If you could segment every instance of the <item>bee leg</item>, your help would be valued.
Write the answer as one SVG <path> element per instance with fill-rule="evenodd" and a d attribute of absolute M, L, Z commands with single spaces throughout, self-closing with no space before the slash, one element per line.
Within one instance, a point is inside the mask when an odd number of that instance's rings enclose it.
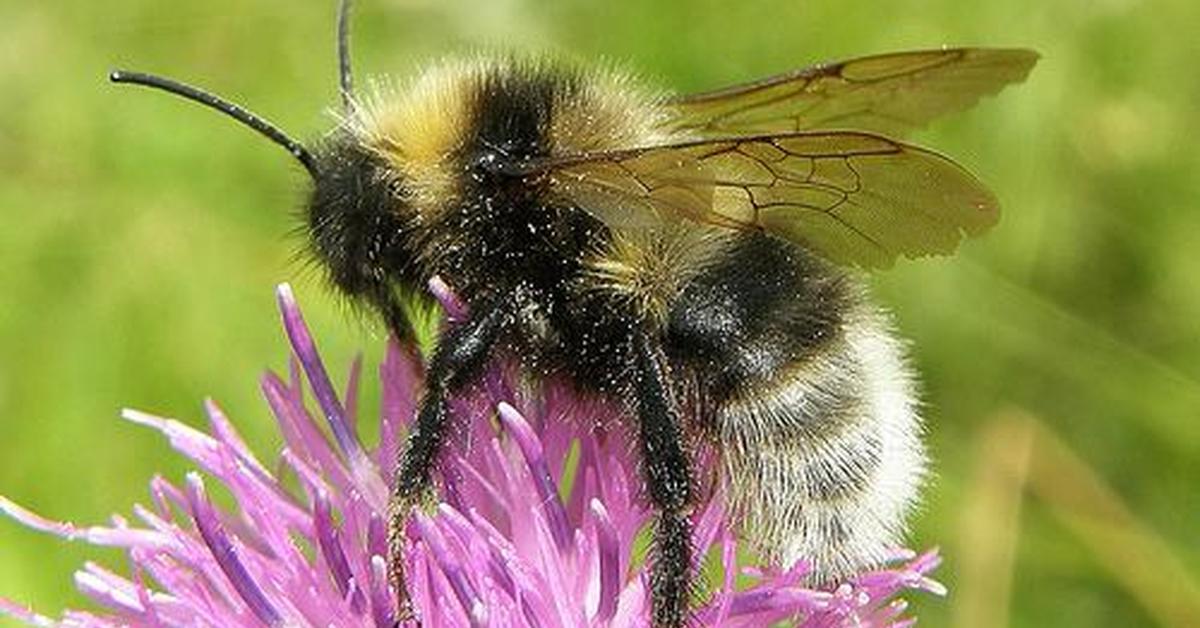
<path fill-rule="evenodd" d="M 390 286 L 381 283 L 372 287 L 367 293 L 367 299 L 382 316 L 384 323 L 396 342 L 402 345 L 415 344 L 414 331 L 400 301 L 395 294 Z"/>
<path fill-rule="evenodd" d="M 689 459 L 684 448 L 680 416 L 671 399 L 662 351 L 644 337 L 635 338 L 634 352 L 635 372 L 634 402 L 639 422 L 639 441 L 649 496 L 659 515 L 655 530 L 651 585 L 653 623 L 656 628 L 677 628 L 686 624 L 692 566 L 691 528 L 687 513 L 692 497 L 692 482 Z"/>
<path fill-rule="evenodd" d="M 403 567 L 404 531 L 414 508 L 432 499 L 432 472 L 442 447 L 449 417 L 449 398 L 478 376 L 485 366 L 493 345 L 503 330 L 509 313 L 503 306 L 483 310 L 481 315 L 448 329 L 440 340 L 428 366 L 425 384 L 426 388 L 419 407 L 416 420 L 399 463 L 389 507 L 389 578 L 396 592 L 402 619 L 410 619 L 413 615 L 408 600 Z"/>

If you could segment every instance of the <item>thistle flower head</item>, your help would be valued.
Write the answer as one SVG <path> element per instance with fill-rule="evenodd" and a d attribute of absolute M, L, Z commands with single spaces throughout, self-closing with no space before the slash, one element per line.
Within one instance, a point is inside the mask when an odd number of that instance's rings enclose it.
<path fill-rule="evenodd" d="M 277 463 L 265 464 L 250 450 L 217 404 L 206 402 L 207 431 L 130 409 L 123 417 L 159 431 L 203 472 L 190 472 L 181 486 L 159 476 L 150 481 L 150 503 L 134 505 L 132 520 L 115 515 L 110 524 L 84 527 L 49 520 L 0 497 L 0 510 L 27 526 L 73 540 L 122 548 L 129 554 L 130 574 L 120 574 L 89 561 L 75 575 L 75 585 L 98 605 L 96 611 L 67 610 L 58 621 L 0 597 L 0 611 L 32 625 L 97 626 L 394 626 L 397 619 L 394 594 L 387 582 L 386 509 L 392 471 L 421 386 L 422 365 L 411 352 L 391 344 L 379 369 L 382 394 L 379 443 L 367 448 L 356 433 L 360 363 L 353 364 L 344 396 L 336 392 L 287 285 L 277 291 L 284 325 L 295 355 L 289 377 L 265 374 L 260 385 L 284 439 Z M 412 518 L 405 563 L 411 601 L 427 628 L 464 626 L 619 627 L 647 626 L 650 612 L 643 537 L 652 515 L 641 498 L 636 464 L 616 410 L 602 403 L 585 400 L 555 382 L 529 384 L 518 377 L 516 368 L 498 365 L 488 371 L 478 389 L 454 402 L 457 432 L 441 459 L 439 505 Z M 783 622 L 803 626 L 903 626 L 904 601 L 894 596 L 908 588 L 941 593 L 943 587 L 926 576 L 939 562 L 938 554 L 898 551 L 887 569 L 865 574 L 830 591 L 803 588 L 804 563 L 785 569 L 737 566 L 738 546 L 717 492 L 693 514 L 695 555 L 722 574 L 697 592 L 696 625 L 760 626 Z M 215 481 L 234 497 L 233 509 L 220 508 L 210 498 L 207 486 Z M 305 403 L 303 378 L 307 380 L 316 408 Z"/>

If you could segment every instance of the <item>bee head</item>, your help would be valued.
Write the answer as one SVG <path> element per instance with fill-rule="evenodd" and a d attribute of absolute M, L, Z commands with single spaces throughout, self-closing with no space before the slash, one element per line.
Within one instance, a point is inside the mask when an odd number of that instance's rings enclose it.
<path fill-rule="evenodd" d="M 246 109 L 209 92 L 171 79 L 149 74 L 117 70 L 109 74 L 110 81 L 144 86 L 180 96 L 219 111 L 266 137 L 296 158 L 312 178 L 313 184 L 304 212 L 309 248 L 315 258 L 326 270 L 332 284 L 353 301 L 379 311 L 394 333 L 404 336 L 409 330 L 395 290 L 418 281 L 412 257 L 405 246 L 402 180 L 377 155 L 348 132 L 339 131 L 310 150 L 274 125 Z M 350 69 L 348 28 L 350 2 L 343 0 L 339 3 L 338 28 L 339 89 L 344 107 L 348 112 L 353 109 L 352 80 Z"/>
<path fill-rule="evenodd" d="M 198 88 L 166 78 L 137 72 L 115 71 L 109 75 L 113 82 L 140 85 L 172 93 L 222 112 L 281 146 L 296 158 L 312 178 L 312 189 L 304 214 L 310 250 L 336 288 L 353 301 L 379 311 L 393 330 L 402 334 L 407 327 L 394 288 L 414 281 L 410 254 L 405 253 L 400 179 L 372 151 L 346 132 L 338 132 L 311 151 L 269 122 L 244 108 Z"/>
<path fill-rule="evenodd" d="M 410 285 L 417 280 L 413 257 L 407 245 L 402 178 L 373 151 L 347 132 L 339 132 L 317 146 L 314 155 L 313 183 L 304 213 L 305 225 L 311 252 L 326 270 L 333 285 L 352 300 L 387 310 L 397 283 Z"/>

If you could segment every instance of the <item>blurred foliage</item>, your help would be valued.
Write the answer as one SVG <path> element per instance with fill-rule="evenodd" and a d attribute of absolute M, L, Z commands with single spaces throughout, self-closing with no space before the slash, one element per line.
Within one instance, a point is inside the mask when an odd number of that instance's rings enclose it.
<path fill-rule="evenodd" d="M 913 546 L 944 545 L 950 599 L 917 601 L 924 625 L 951 625 L 961 599 L 980 600 L 961 566 L 981 561 L 976 462 L 1013 445 L 983 427 L 1013 407 L 1035 416 L 1067 446 L 1195 583 L 1200 565 L 1200 260 L 1200 152 L 1196 147 L 1200 44 L 1184 25 L 1200 23 L 1200 5 L 1190 0 L 1017 0 L 979 4 L 947 0 L 763 2 L 759 1 L 589 2 L 360 0 L 353 43 L 359 73 L 405 75 L 429 58 L 481 47 L 540 49 L 621 62 L 666 86 L 686 91 L 742 81 L 819 60 L 946 44 L 1028 46 L 1044 55 L 1028 82 L 916 136 L 974 170 L 997 191 L 1006 209 L 1000 226 L 952 259 L 905 263 L 877 278 L 880 299 L 894 310 L 924 378 L 930 441 L 937 470 L 913 536 Z M 115 420 L 120 407 L 131 406 L 199 423 L 202 397 L 215 396 L 258 448 L 277 448 L 255 381 L 264 367 L 287 368 L 271 290 L 278 281 L 293 281 L 331 365 L 347 365 L 360 347 L 375 365 L 381 334 L 343 310 L 292 257 L 299 243 L 289 236 L 305 176 L 282 152 L 218 116 L 166 96 L 108 85 L 104 74 L 115 65 L 155 71 L 195 82 L 248 105 L 301 137 L 317 138 L 332 122 L 323 109 L 335 103 L 334 0 L 213 0 L 180 4 L 138 0 L 31 2 L 0 0 L 0 470 L 0 492 L 50 517 L 97 522 L 145 497 L 145 481 L 156 472 L 179 480 L 182 466 L 153 433 Z M 1007 584 L 984 610 L 1017 626 L 1120 626 L 1152 624 L 1163 616 L 1129 589 L 1098 550 L 1041 490 L 996 530 L 998 543 L 1012 542 L 1011 559 L 982 567 Z M 0 593 L 48 611 L 82 602 L 70 585 L 72 569 L 96 552 L 0 522 Z M 120 567 L 120 554 L 100 557 Z"/>

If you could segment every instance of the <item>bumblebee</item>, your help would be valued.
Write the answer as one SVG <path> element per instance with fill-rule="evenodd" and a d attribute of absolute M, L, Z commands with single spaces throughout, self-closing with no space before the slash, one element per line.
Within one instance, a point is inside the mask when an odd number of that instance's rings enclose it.
<path fill-rule="evenodd" d="M 565 378 L 582 393 L 612 400 L 626 409 L 642 462 L 646 497 L 656 512 L 651 590 L 655 626 L 685 624 L 693 565 L 689 514 L 699 495 L 691 456 L 698 443 L 714 443 L 731 507 L 748 542 L 778 563 L 811 562 L 810 583 L 827 584 L 880 563 L 899 541 L 926 467 L 912 373 L 886 314 L 869 299 L 858 269 L 888 268 L 896 258 L 950 254 L 964 237 L 980 235 L 998 220 L 998 201 L 978 179 L 946 157 L 895 138 L 1025 78 L 1039 56 L 1023 49 L 948 48 L 872 56 L 816 66 L 717 91 L 678 97 L 647 89 L 625 73 L 541 58 L 481 55 L 435 63 L 402 88 L 354 92 L 348 52 L 348 2 L 342 1 L 338 18 L 341 107 L 334 130 L 307 147 L 250 112 L 207 92 L 158 76 L 118 71 L 110 79 L 162 89 L 223 111 L 287 149 L 312 177 L 304 213 L 309 246 L 338 292 L 376 312 L 400 341 L 413 338 L 401 302 L 437 275 L 465 301 L 470 315 L 444 332 L 431 356 L 415 426 L 399 461 L 391 505 L 390 567 L 400 604 L 406 604 L 401 531 L 414 508 L 431 498 L 436 463 L 451 422 L 448 400 L 468 387 L 497 355 L 515 356 L 532 377 Z"/>

